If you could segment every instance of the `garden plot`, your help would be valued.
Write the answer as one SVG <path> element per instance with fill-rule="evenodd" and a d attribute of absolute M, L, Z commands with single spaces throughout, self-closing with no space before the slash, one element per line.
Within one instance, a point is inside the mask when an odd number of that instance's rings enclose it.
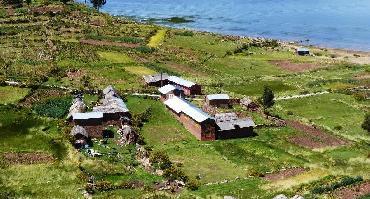
<path fill-rule="evenodd" d="M 290 137 L 288 140 L 293 143 L 307 148 L 314 149 L 328 147 L 333 147 L 347 144 L 347 141 L 344 140 L 336 137 L 323 131 L 316 127 L 311 126 L 300 123 L 300 122 L 288 120 L 287 122 L 286 120 L 287 125 L 303 133 L 303 134 Z"/>
<path fill-rule="evenodd" d="M 302 168 L 290 168 L 288 169 L 281 170 L 279 171 L 274 173 L 268 174 L 266 174 L 263 178 L 269 181 L 273 181 L 285 179 L 291 177 L 298 175 L 307 171 L 306 169 Z"/>
<path fill-rule="evenodd" d="M 48 163 L 53 161 L 55 159 L 52 157 L 53 156 L 46 153 L 34 152 L 24 153 L 20 153 L 8 152 L 3 154 L 3 157 L 6 163 L 7 162 L 9 164 L 33 164 Z"/>
<path fill-rule="evenodd" d="M 274 110 L 278 114 L 284 118 L 303 121 L 306 123 L 313 123 L 317 126 L 349 140 L 368 140 L 370 139 L 367 132 L 363 129 L 361 127 L 366 110 L 369 105 L 369 101 L 356 101 L 352 96 L 334 93 L 319 95 L 305 98 L 277 101 Z"/>
<path fill-rule="evenodd" d="M 278 67 L 288 71 L 295 72 L 301 72 L 308 71 L 320 68 L 325 66 L 317 64 L 318 63 L 295 63 L 288 60 L 278 60 L 276 61 L 272 61 L 270 62 Z"/>
<path fill-rule="evenodd" d="M 345 199 L 353 199 L 360 198 L 363 196 L 369 196 L 370 194 L 370 181 L 367 181 L 350 187 L 346 187 L 342 189 L 340 189 L 335 191 L 334 194 L 336 198 Z M 363 197 L 366 198 L 368 197 Z"/>

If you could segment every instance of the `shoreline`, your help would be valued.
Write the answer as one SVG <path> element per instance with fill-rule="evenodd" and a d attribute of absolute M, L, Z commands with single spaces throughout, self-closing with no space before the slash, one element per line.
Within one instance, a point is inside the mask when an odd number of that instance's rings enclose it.
<path fill-rule="evenodd" d="M 330 51 L 341 53 L 347 53 L 358 54 L 362 56 L 370 56 L 370 50 L 365 50 L 352 48 L 328 46 L 325 44 L 305 44 L 305 39 L 299 40 L 295 40 L 283 39 L 271 37 L 255 36 L 245 35 L 229 34 L 221 32 L 215 31 L 205 30 L 187 27 L 176 27 L 175 24 L 182 24 L 193 23 L 191 22 L 177 23 L 165 22 L 168 18 L 154 18 L 158 21 L 149 22 L 151 18 L 141 18 L 137 16 L 114 15 L 106 11 L 99 11 L 105 14 L 108 14 L 114 17 L 122 18 L 127 20 L 131 20 L 143 24 L 151 24 L 163 27 L 180 30 L 186 30 L 195 32 L 212 34 L 229 37 L 236 37 L 241 39 L 248 38 L 255 39 L 276 40 L 280 43 L 306 47 L 310 48 L 319 49 L 326 49 Z M 157 22 L 162 20 L 162 23 Z M 182 18 L 184 17 L 179 17 Z"/>

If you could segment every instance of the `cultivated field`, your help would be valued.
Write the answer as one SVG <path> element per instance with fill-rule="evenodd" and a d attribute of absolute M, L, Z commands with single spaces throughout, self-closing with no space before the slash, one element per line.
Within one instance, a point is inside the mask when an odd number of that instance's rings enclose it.
<path fill-rule="evenodd" d="M 315 50 L 316 56 L 296 56 L 293 47 L 273 41 L 227 36 L 161 27 L 149 23 L 143 24 L 128 19 L 112 17 L 80 4 L 70 3 L 65 5 L 60 3 L 39 1 L 18 8 L 0 6 L 0 138 L 0 198 L 83 198 L 89 191 L 94 198 L 221 198 L 228 195 L 237 198 L 271 198 L 282 193 L 291 197 L 298 194 L 308 198 L 346 198 L 350 195 L 354 198 L 369 197 L 370 163 L 370 134 L 361 128 L 364 117 L 370 111 L 369 90 L 370 65 L 353 63 L 353 55 L 348 54 L 351 59 L 339 59 L 324 50 Z M 287 126 L 277 126 L 260 111 L 252 112 L 238 105 L 232 109 L 219 111 L 235 111 L 242 115 L 252 117 L 258 126 L 255 130 L 256 136 L 248 138 L 207 142 L 198 141 L 181 125 L 158 99 L 146 96 L 134 96 L 135 93 L 158 94 L 156 87 L 145 87 L 141 76 L 160 72 L 178 75 L 201 84 L 204 94 L 226 93 L 235 98 L 249 97 L 257 103 L 265 86 L 271 87 L 278 99 L 274 106 L 266 111 L 286 121 Z M 182 190 L 173 192 L 158 190 L 158 184 L 166 180 L 167 176 L 147 171 L 136 159 L 137 148 L 133 145 L 125 146 L 117 145 L 118 136 L 105 140 L 93 139 L 93 149 L 102 153 L 101 157 L 89 157 L 87 150 L 74 150 L 69 133 L 72 128 L 64 121 L 74 95 L 78 91 L 84 93 L 84 101 L 90 110 L 99 98 L 93 91 L 100 90 L 112 84 L 124 99 L 132 114 L 135 130 L 139 133 L 142 143 L 151 154 L 159 153 L 168 158 L 180 176 L 187 176 L 189 183 Z M 204 96 L 196 96 L 193 102 L 202 106 Z M 93 177 L 96 187 L 90 187 L 88 183 Z M 307 95 L 325 91 L 323 94 Z M 11 81 L 19 82 L 9 86 Z"/>

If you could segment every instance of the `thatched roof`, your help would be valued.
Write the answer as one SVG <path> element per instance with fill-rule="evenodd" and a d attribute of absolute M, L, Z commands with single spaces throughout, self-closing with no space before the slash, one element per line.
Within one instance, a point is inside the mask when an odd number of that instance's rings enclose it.
<path fill-rule="evenodd" d="M 126 105 L 122 99 L 117 97 L 111 97 L 102 100 L 102 105 L 100 106 L 93 107 L 93 111 L 95 112 L 112 113 L 124 113 L 129 112 L 129 111 Z"/>
<path fill-rule="evenodd" d="M 81 98 L 78 97 L 74 99 L 70 108 L 69 109 L 69 113 L 67 117 L 67 119 L 71 118 L 74 113 L 81 113 L 85 111 L 86 110 L 86 106 Z"/>
<path fill-rule="evenodd" d="M 70 135 L 74 136 L 81 135 L 87 138 L 89 137 L 89 136 L 86 130 L 81 126 L 77 126 L 79 125 L 76 126 L 75 125 L 71 131 Z"/>

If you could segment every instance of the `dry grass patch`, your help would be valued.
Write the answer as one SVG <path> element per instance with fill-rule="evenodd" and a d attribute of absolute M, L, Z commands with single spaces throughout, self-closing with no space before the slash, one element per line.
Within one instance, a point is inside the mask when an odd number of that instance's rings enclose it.
<path fill-rule="evenodd" d="M 125 67 L 125 70 L 133 74 L 140 76 L 145 75 L 149 75 L 154 74 L 157 72 L 153 70 L 143 66 L 133 66 L 131 67 Z"/>

